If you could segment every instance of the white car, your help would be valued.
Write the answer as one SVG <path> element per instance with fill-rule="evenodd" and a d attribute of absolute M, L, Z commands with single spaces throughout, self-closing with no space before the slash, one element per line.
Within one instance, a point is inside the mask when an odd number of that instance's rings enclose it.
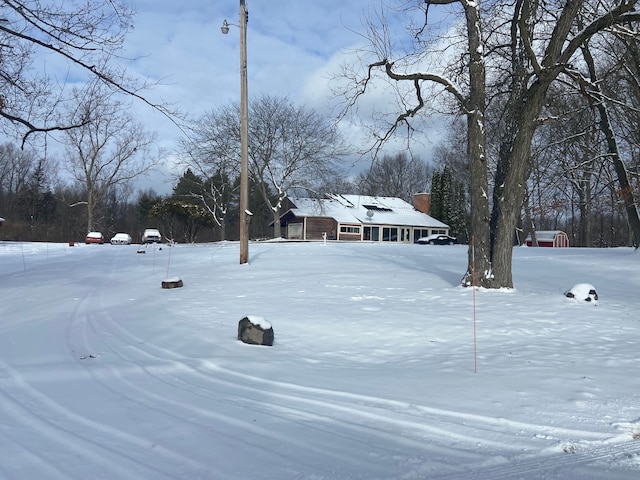
<path fill-rule="evenodd" d="M 159 230 L 155 229 L 145 229 L 142 238 L 142 243 L 160 243 L 162 238 L 160 233 Z"/>
<path fill-rule="evenodd" d="M 111 238 L 110 243 L 113 245 L 126 245 L 131 244 L 132 240 L 131 236 L 129 234 L 125 233 L 117 233 Z"/>

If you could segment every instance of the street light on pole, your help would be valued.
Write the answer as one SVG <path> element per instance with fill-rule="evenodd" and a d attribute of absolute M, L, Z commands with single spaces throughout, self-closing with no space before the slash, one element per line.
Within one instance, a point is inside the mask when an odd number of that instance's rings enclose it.
<path fill-rule="evenodd" d="M 248 208 L 248 97 L 247 74 L 246 30 L 248 19 L 248 15 L 245 0 L 240 0 L 240 21 L 239 25 L 241 42 L 240 49 L 240 124 L 241 149 L 240 182 L 240 203 L 239 208 L 240 212 L 240 264 L 244 264 L 248 262 L 248 225 L 251 214 Z M 225 19 L 221 28 L 223 35 L 229 32 L 229 24 Z"/>

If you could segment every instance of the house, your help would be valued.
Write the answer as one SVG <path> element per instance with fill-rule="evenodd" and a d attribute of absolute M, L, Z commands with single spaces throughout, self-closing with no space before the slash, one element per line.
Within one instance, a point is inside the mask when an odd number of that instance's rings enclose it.
<path fill-rule="evenodd" d="M 552 231 L 536 231 L 535 236 L 539 247 L 569 247 L 569 243 L 567 234 L 565 232 L 557 230 Z M 530 247 L 530 246 L 534 246 L 531 234 L 526 237 L 526 245 Z"/>
<path fill-rule="evenodd" d="M 435 233 L 449 234 L 449 226 L 418 210 L 412 205 L 399 198 L 350 195 L 327 194 L 324 198 L 289 198 L 289 207 L 280 218 L 281 226 L 285 238 L 299 240 L 320 240 L 325 239 L 347 241 L 369 241 L 414 243 L 418 238 Z"/>

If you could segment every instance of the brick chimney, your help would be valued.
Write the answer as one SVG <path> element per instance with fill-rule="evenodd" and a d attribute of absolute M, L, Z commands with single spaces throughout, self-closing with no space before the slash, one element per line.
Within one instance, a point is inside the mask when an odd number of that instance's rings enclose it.
<path fill-rule="evenodd" d="M 430 214 L 430 193 L 418 193 L 413 195 L 413 205 L 415 209 L 419 211 L 428 215 Z"/>

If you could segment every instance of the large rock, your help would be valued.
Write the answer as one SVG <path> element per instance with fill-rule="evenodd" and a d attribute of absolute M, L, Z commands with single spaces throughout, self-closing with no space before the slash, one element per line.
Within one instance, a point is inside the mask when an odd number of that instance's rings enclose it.
<path fill-rule="evenodd" d="M 163 289 L 166 289 L 179 288 L 183 287 L 183 283 L 182 279 L 175 277 L 177 278 L 169 278 L 163 281 L 162 281 L 161 285 Z"/>
<path fill-rule="evenodd" d="M 274 332 L 271 324 L 262 317 L 252 316 L 247 316 L 240 320 L 238 326 L 238 340 L 248 344 L 272 346 L 274 341 Z"/>

